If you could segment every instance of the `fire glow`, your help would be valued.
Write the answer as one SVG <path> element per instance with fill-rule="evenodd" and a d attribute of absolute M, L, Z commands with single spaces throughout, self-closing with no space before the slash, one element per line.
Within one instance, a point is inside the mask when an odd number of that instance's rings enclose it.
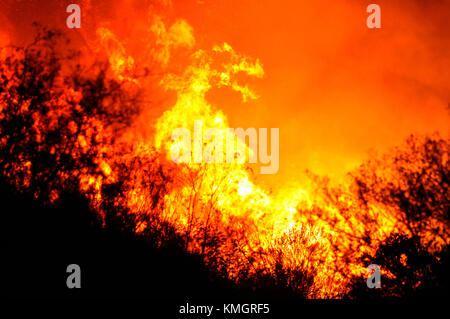
<path fill-rule="evenodd" d="M 1 56 L 5 79 L 0 101 L 1 120 L 7 123 L 12 118 L 30 118 L 31 127 L 20 131 L 25 142 L 34 143 L 36 150 L 55 157 L 60 169 L 48 186 L 49 202 L 57 201 L 63 186 L 70 180 L 90 201 L 92 206 L 104 220 L 107 203 L 133 218 L 136 235 L 168 223 L 185 241 L 185 249 L 202 255 L 206 264 L 216 268 L 238 283 L 247 278 L 276 277 L 280 269 L 287 275 L 287 287 L 303 291 L 306 298 L 333 298 L 346 294 L 352 277 L 365 275 L 367 265 L 360 262 L 364 255 L 374 256 L 379 246 L 395 233 L 410 236 L 418 233 L 424 245 L 436 252 L 450 241 L 448 225 L 443 222 L 440 213 L 448 206 L 433 203 L 437 199 L 448 200 L 448 186 L 442 177 L 448 164 L 448 139 L 420 137 L 412 138 L 391 154 L 373 159 L 353 168 L 341 184 L 310 172 L 293 184 L 281 183 L 274 193 L 259 183 L 246 163 L 257 163 L 257 153 L 261 164 L 270 164 L 259 171 L 280 178 L 284 158 L 279 153 L 279 144 L 284 142 L 277 129 L 271 129 L 270 157 L 268 153 L 267 129 L 259 129 L 259 141 L 255 129 L 231 129 L 229 114 L 215 100 L 224 95 L 224 106 L 231 100 L 247 105 L 258 101 L 266 92 L 253 89 L 277 72 L 267 73 L 264 60 L 238 53 L 234 45 L 224 42 L 198 48 L 194 29 L 185 19 L 157 14 L 156 6 L 150 6 L 144 19 L 136 20 L 136 32 L 145 42 L 133 41 L 116 27 L 103 23 L 90 32 L 83 29 L 89 22 L 84 20 L 81 32 L 90 50 L 82 51 L 79 62 L 87 73 L 72 81 L 63 67 L 54 74 L 56 84 L 49 98 L 36 106 L 33 98 L 22 98 L 16 89 L 24 79 L 7 64 L 12 60 L 21 63 L 23 57 L 40 50 L 47 52 L 49 45 L 43 40 L 27 52 L 3 49 Z M 422 227 L 411 226 L 401 205 L 413 196 L 409 188 L 411 184 L 401 173 L 417 174 L 431 167 L 435 170 L 425 179 L 428 185 L 442 185 L 444 192 L 425 188 L 430 200 L 422 209 L 432 208 L 433 213 L 425 218 Z M 34 178 L 47 179 L 47 174 L 20 148 L 14 146 L 3 153 L 11 158 L 2 162 L 3 173 L 17 188 L 31 188 Z M 0 132 L 0 146 L 6 148 L 16 135 L 8 133 L 4 124 Z M 108 187 L 121 184 L 122 189 L 112 202 L 105 199 Z M 289 137 L 290 152 L 294 153 L 300 136 L 309 135 L 298 131 Z M 99 92 L 86 90 L 97 76 L 106 82 Z M 53 130 L 62 126 L 60 144 L 51 145 Z M 388 196 L 388 186 L 407 196 L 400 201 Z M 342 110 L 331 109 L 328 115 L 348 121 Z M 93 57 L 108 60 L 106 72 L 100 68 Z M 322 141 L 317 136 L 304 142 L 305 147 Z M 333 126 L 320 123 L 324 136 Z M 311 124 L 297 125 L 306 132 L 311 131 Z M 43 59 L 44 71 L 50 68 L 50 60 Z M 278 52 L 277 60 L 283 60 L 287 52 Z M 287 174 L 296 175 L 299 168 L 294 166 Z M 324 98 L 319 86 L 318 107 Z M 64 162 L 76 163 L 67 170 Z M 127 116 L 138 107 L 135 117 Z M 331 152 L 327 149 L 320 153 L 322 157 Z M 381 276 L 394 277 L 386 270 Z M 118 95 L 108 93 L 118 87 Z M 164 0 L 162 12 L 169 6 Z M 291 79 L 286 72 L 283 81 Z M 293 116 L 283 115 L 287 122 Z M 88 107 L 93 102 L 95 113 Z M 36 191 L 36 198 L 45 193 Z M 330 142 L 332 151 L 337 143 Z M 285 95 L 276 97 L 282 102 Z"/>
<path fill-rule="evenodd" d="M 245 130 L 241 128 L 233 129 L 228 127 L 224 132 L 217 128 L 207 128 L 203 134 L 202 121 L 194 120 L 194 137 L 192 141 L 191 136 L 191 132 L 185 128 L 176 128 L 172 133 L 172 139 L 174 143 L 171 147 L 171 157 L 174 162 L 179 163 L 224 163 L 224 157 L 226 163 L 235 163 L 244 164 L 247 156 L 249 163 L 257 163 L 257 156 L 253 150 L 259 149 L 259 158 L 261 163 L 266 164 L 271 164 L 267 167 L 260 167 L 261 174 L 276 174 L 279 166 L 279 129 L 275 128 L 271 128 L 271 146 L 270 157 L 267 150 L 268 146 L 267 139 L 267 128 L 259 128 L 259 142 L 256 129 L 252 128 Z M 245 136 L 249 137 L 250 150 L 245 146 Z M 203 148 L 203 141 L 211 141 Z M 193 146 L 193 150 L 191 154 L 191 143 Z"/>

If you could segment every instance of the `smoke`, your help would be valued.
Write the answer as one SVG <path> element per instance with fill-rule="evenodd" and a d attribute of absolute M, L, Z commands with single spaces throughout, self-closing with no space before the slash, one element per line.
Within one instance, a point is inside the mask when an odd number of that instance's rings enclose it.
<path fill-rule="evenodd" d="M 244 79 L 260 98 L 243 104 L 238 93 L 228 89 L 214 89 L 207 93 L 208 101 L 227 115 L 230 127 L 280 127 L 280 171 L 274 176 L 267 176 L 261 181 L 271 186 L 300 177 L 305 168 L 317 173 L 338 177 L 359 165 L 371 148 L 381 152 L 399 143 L 412 133 L 428 133 L 436 131 L 448 137 L 449 117 L 446 108 L 449 102 L 450 66 L 450 28 L 446 13 L 450 7 L 450 1 L 434 1 L 380 0 L 382 29 L 369 29 L 365 26 L 367 1 L 341 1 L 321 0 L 312 2 L 290 1 L 247 0 L 189 1 L 79 1 L 82 11 L 82 28 L 78 30 L 65 29 L 65 8 L 70 1 L 8 1 L 0 3 L 0 42 L 24 43 L 33 37 L 32 21 L 61 29 L 78 45 L 96 53 L 98 40 L 97 28 L 108 28 L 123 46 L 124 56 L 132 57 L 135 65 L 145 68 L 154 76 L 153 81 L 144 83 L 151 95 L 147 97 L 150 105 L 136 125 L 144 137 L 149 133 L 149 120 L 158 118 L 175 103 L 175 95 L 162 91 L 158 85 L 162 72 L 183 72 L 186 60 L 195 49 L 211 49 L 215 44 L 227 42 L 237 51 L 260 60 L 264 67 L 265 79 Z"/>
<path fill-rule="evenodd" d="M 449 100 L 449 73 L 442 71 L 449 69 L 449 24 L 444 14 L 450 7 L 449 1 L 428 2 L 420 1 L 377 1 L 381 8 L 382 29 L 367 29 L 365 22 L 368 15 L 365 9 L 370 2 L 360 1 L 271 2 L 267 1 L 220 1 L 212 4 L 210 11 L 203 14 L 196 12 L 187 21 L 198 19 L 202 23 L 192 25 L 197 32 L 211 34 L 209 41 L 226 40 L 237 49 L 262 60 L 267 77 L 262 81 L 253 83 L 261 97 L 245 106 L 240 104 L 236 98 L 225 92 L 219 93 L 214 103 L 220 103 L 232 126 L 255 127 L 280 127 L 280 170 L 277 176 L 271 176 L 272 182 L 298 177 L 298 173 L 306 169 L 319 173 L 338 177 L 360 164 L 370 149 L 383 151 L 399 143 L 412 133 L 427 133 L 438 131 L 443 135 L 448 136 L 449 118 L 446 110 Z M 206 30 L 209 24 L 215 23 L 214 31 Z"/>
<path fill-rule="evenodd" d="M 285 269 L 319 269 L 314 281 L 323 294 L 332 294 L 343 285 L 349 273 L 361 271 L 358 258 L 394 232 L 406 232 L 398 222 L 405 219 L 402 205 L 410 197 L 411 212 L 424 214 L 417 202 L 427 184 L 426 201 L 437 198 L 435 207 L 445 207 L 445 187 L 446 141 L 439 138 L 428 139 L 410 138 L 407 150 L 373 160 L 354 174 L 353 181 L 333 188 L 328 178 L 310 176 L 309 187 L 298 183 L 304 169 L 338 178 L 361 163 L 369 147 L 380 151 L 399 142 L 409 134 L 436 131 L 447 134 L 449 120 L 447 113 L 449 75 L 443 72 L 449 65 L 446 21 L 442 14 L 447 2 L 382 2 L 382 30 L 369 30 L 365 24 L 366 12 L 364 3 L 321 1 L 309 3 L 230 1 L 157 1 L 81 2 L 83 16 L 81 30 L 65 29 L 65 2 L 46 3 L 41 9 L 35 2 L 8 1 L 1 4 L 5 8 L 0 40 L 16 44 L 25 43 L 33 31 L 24 21 L 34 21 L 63 31 L 82 52 L 81 59 L 107 59 L 110 63 L 106 76 L 101 72 L 92 74 L 100 81 L 80 80 L 91 65 L 78 69 L 74 80 L 66 81 L 50 69 L 56 66 L 51 54 L 41 61 L 39 51 L 32 51 L 25 60 L 46 76 L 36 76 L 33 70 L 23 77 L 4 68 L 15 80 L 2 76 L 3 81 L 26 89 L 12 89 L 5 97 L 5 113 L 24 119 L 19 135 L 26 142 L 21 150 L 14 139 L 2 139 L 4 145 L 16 151 L 18 162 L 12 169 L 14 179 L 28 188 L 33 177 L 39 190 L 40 178 L 58 176 L 56 184 L 79 185 L 100 213 L 111 204 L 103 195 L 111 194 L 111 187 L 124 181 L 112 208 L 125 207 L 128 214 L 138 216 L 135 231 L 142 232 L 152 224 L 150 216 L 159 214 L 187 238 L 185 249 L 203 254 L 208 260 L 207 236 L 225 239 L 209 251 L 226 261 L 227 274 L 236 279 L 249 265 L 276 270 L 280 261 Z M 195 167 L 167 162 L 159 152 L 180 148 L 178 144 L 168 140 L 174 128 L 190 126 L 199 116 L 209 127 L 280 128 L 280 172 L 259 182 L 282 189 L 278 194 L 272 194 L 250 180 L 248 171 L 241 166 L 208 165 Z M 30 170 L 41 157 L 39 152 L 52 155 L 55 165 L 43 165 L 44 173 L 36 175 Z M 33 96 L 35 87 L 40 98 L 31 109 L 20 98 L 21 93 Z M 103 125 L 103 116 L 112 118 L 128 133 L 116 135 L 116 128 Z M 417 168 L 427 170 L 429 178 L 410 185 Z M 16 121 L 5 121 L 6 136 L 16 137 Z M 52 137 L 48 130 L 61 138 L 42 143 L 41 136 Z M 424 224 L 432 225 L 436 209 L 429 209 L 430 217 Z M 41 117 L 35 116 L 43 106 L 52 110 Z M 47 185 L 50 201 L 56 200 L 58 195 Z M 32 153 L 32 161 L 25 161 L 21 153 Z M 335 276 L 345 263 L 345 277 Z M 284 187 L 290 178 L 298 182 L 292 187 Z M 76 152 L 67 150 L 67 135 Z M 144 109 L 136 121 L 133 109 L 140 110 Z M 250 257 L 248 266 L 242 259 L 248 251 Z M 27 130 L 32 122 L 36 137 Z M 4 65 L 12 68 L 15 64 L 5 60 Z M 85 158 L 93 160 L 86 170 Z M 54 151 L 58 145 L 64 158 Z M 130 98 L 122 99 L 124 92 L 130 93 Z M 323 254 L 316 254 L 317 242 Z M 116 95 L 107 90 L 116 87 Z M 284 239 L 293 239 L 288 247 Z M 111 74 L 114 81 L 105 82 Z M 71 177 L 75 183 L 65 183 Z M 122 127 L 132 121 L 131 127 Z"/>

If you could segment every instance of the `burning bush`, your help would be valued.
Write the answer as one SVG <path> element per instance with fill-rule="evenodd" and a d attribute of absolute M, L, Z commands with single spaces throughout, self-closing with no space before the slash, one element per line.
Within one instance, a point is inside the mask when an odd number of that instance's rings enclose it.
<path fill-rule="evenodd" d="M 78 52 L 59 50 L 63 38 L 55 32 L 42 30 L 33 43 L 23 48 L 3 48 L 0 63 L 0 167 L 3 178 L 20 191 L 50 204 L 58 201 L 60 194 L 66 191 L 81 193 L 105 225 L 145 238 L 155 247 L 163 247 L 170 242 L 188 252 L 199 254 L 217 276 L 233 280 L 242 287 L 283 293 L 304 298 L 333 297 L 346 295 L 364 273 L 368 262 L 378 262 L 393 285 L 385 295 L 410 295 L 424 287 L 419 282 L 428 282 L 437 275 L 426 263 L 440 264 L 449 240 L 449 200 L 448 141 L 438 137 L 410 137 L 403 149 L 396 149 L 390 154 L 367 162 L 349 176 L 350 180 L 346 185 L 332 186 L 329 179 L 311 176 L 311 187 L 293 193 L 290 200 L 272 198 L 253 183 L 250 174 L 242 164 L 176 164 L 167 160 L 166 150 L 172 145 L 166 139 L 172 125 L 198 116 L 207 117 L 208 121 L 226 128 L 226 118 L 206 102 L 205 93 L 215 80 L 219 86 L 230 85 L 247 97 L 254 96 L 247 87 L 230 81 L 229 77 L 240 71 L 262 75 L 262 69 L 258 62 L 252 63 L 236 54 L 229 46 L 215 47 L 213 53 L 227 53 L 234 64 L 226 64 L 224 74 L 211 69 L 210 57 L 203 51 L 193 57 L 200 59 L 180 77 L 168 76 L 170 87 L 179 89 L 178 100 L 173 109 L 156 121 L 159 128 L 155 144 L 168 143 L 160 146 L 142 140 L 129 138 L 132 125 L 144 106 L 139 99 L 142 88 L 132 74 L 123 75 L 120 68 L 102 60 L 91 63 Z M 400 263 L 387 260 L 390 253 L 407 256 Z M 413 288 L 407 292 L 398 288 L 409 280 Z M 113 53 L 115 61 L 121 65 L 122 56 Z M 420 258 L 420 270 L 411 270 Z M 401 273 L 402 264 L 409 272 L 405 277 Z M 104 30 L 100 33 L 112 39 L 113 35 Z M 413 258 L 416 247 L 419 259 Z M 413 274 L 419 276 L 419 281 L 412 279 Z"/>
<path fill-rule="evenodd" d="M 54 201 L 62 187 L 77 189 L 84 176 L 90 175 L 96 178 L 107 176 L 109 170 L 104 162 L 104 158 L 109 156 L 106 147 L 113 144 L 116 136 L 137 112 L 135 101 L 136 96 L 123 89 L 122 84 L 105 76 L 108 66 L 105 62 L 86 66 L 76 62 L 77 52 L 69 52 L 64 55 L 55 48 L 61 46 L 62 36 L 54 31 L 41 30 L 33 43 L 23 48 L 8 47 L 3 49 L 0 64 L 0 108 L 1 112 L 0 123 L 1 142 L 0 147 L 0 164 L 3 175 L 20 189 L 25 189 L 39 197 Z"/>

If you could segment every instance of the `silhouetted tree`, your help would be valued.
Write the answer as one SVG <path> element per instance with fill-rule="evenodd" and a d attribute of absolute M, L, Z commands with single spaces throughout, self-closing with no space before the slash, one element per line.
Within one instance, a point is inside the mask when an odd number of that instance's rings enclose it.
<path fill-rule="evenodd" d="M 357 277 L 353 278 L 351 285 L 352 289 L 349 293 L 349 297 L 356 298 L 375 298 L 386 297 L 409 298 L 441 298 L 448 297 L 450 293 L 449 288 L 449 277 L 448 273 L 449 265 L 449 256 L 448 247 L 439 253 L 433 254 L 428 251 L 421 243 L 420 239 L 416 236 L 408 237 L 404 235 L 394 234 L 387 239 L 378 249 L 375 256 L 364 255 L 361 259 L 361 263 L 365 265 L 375 264 L 379 265 L 382 273 L 381 278 L 381 288 L 377 288 L 369 289 L 366 284 L 365 278 Z"/>
<path fill-rule="evenodd" d="M 73 190 L 78 188 L 80 174 L 102 175 L 99 163 L 104 155 L 99 146 L 113 143 L 114 139 L 137 113 L 138 104 L 134 103 L 138 93 L 127 90 L 117 80 L 106 77 L 107 63 L 97 63 L 83 68 L 77 52 L 70 51 L 62 53 L 57 49 L 63 39 L 59 33 L 41 28 L 34 42 L 22 48 L 11 47 L 3 48 L 0 63 L 0 107 L 1 111 L 0 124 L 0 170 L 4 176 L 18 187 L 42 198 L 52 200 L 57 198 L 58 191 L 63 187 Z"/>
<path fill-rule="evenodd" d="M 377 264 L 387 272 L 382 281 L 384 286 L 378 291 L 369 291 L 361 277 L 353 278 L 351 297 L 389 296 L 402 297 L 439 296 L 448 294 L 449 289 L 448 274 L 443 269 L 448 266 L 448 252 L 450 240 L 450 216 L 449 165 L 448 161 L 449 141 L 435 135 L 421 137 L 409 136 L 404 148 L 395 148 L 392 153 L 379 158 L 374 158 L 362 166 L 355 175 L 356 192 L 363 206 L 377 205 L 390 213 L 397 222 L 397 228 L 385 241 L 380 244 L 373 256 L 366 254 L 360 258 L 361 265 Z M 372 227 L 377 228 L 383 226 L 373 223 Z"/>

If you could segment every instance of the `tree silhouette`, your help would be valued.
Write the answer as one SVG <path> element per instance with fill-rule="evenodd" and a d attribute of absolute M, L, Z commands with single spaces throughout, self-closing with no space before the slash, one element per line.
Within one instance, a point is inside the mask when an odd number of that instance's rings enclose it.
<path fill-rule="evenodd" d="M 359 298 L 379 296 L 380 297 L 398 297 L 443 296 L 448 295 L 449 288 L 448 273 L 442 269 L 448 269 L 450 230 L 449 217 L 450 203 L 448 154 L 450 143 L 436 135 L 420 137 L 411 136 L 407 139 L 405 148 L 396 148 L 392 153 L 379 158 L 374 158 L 359 169 L 355 177 L 359 199 L 365 205 L 373 204 L 380 205 L 397 220 L 397 231 L 393 233 L 380 244 L 374 255 L 364 254 L 360 259 L 361 265 L 377 264 L 385 271 L 382 288 L 377 291 L 370 291 L 360 277 L 353 278 L 351 291 L 349 296 Z M 372 227 L 381 227 L 374 223 Z"/>
<path fill-rule="evenodd" d="M 448 292 L 449 219 L 450 203 L 448 154 L 449 141 L 438 136 L 410 136 L 405 145 L 382 157 L 373 157 L 352 174 L 351 186 L 331 186 L 329 179 L 312 176 L 321 199 L 310 207 L 298 207 L 295 226 L 267 243 L 261 239 L 256 221 L 241 215 L 225 214 L 217 203 L 221 196 L 236 196 L 236 185 L 225 182 L 230 172 L 223 170 L 217 173 L 212 165 L 196 168 L 170 163 L 151 145 L 142 150 L 132 143 L 122 143 L 119 138 L 140 112 L 139 89 L 129 82 L 112 77 L 107 61 L 85 62 L 77 51 L 60 50 L 64 38 L 57 32 L 41 29 L 34 42 L 27 46 L 3 48 L 0 57 L 0 191 L 2 202 L 10 202 L 12 207 L 1 211 L 5 221 L 2 236 L 11 260 L 20 260 L 25 266 L 31 259 L 38 259 L 41 252 L 48 261 L 40 268 L 49 278 L 55 267 L 63 269 L 76 256 L 91 269 L 89 292 L 94 295 L 111 291 L 136 289 L 136 293 L 147 292 L 138 282 L 150 285 L 157 281 L 159 292 L 171 297 L 176 286 L 180 297 L 194 291 L 208 293 L 308 298 L 341 296 L 350 290 L 348 297 L 431 296 Z M 369 291 L 360 276 L 350 277 L 349 269 L 377 263 L 384 270 L 381 290 Z M 27 269 L 9 262 L 7 272 L 26 273 Z M 326 230 L 316 242 L 311 234 L 309 226 Z M 110 279 L 118 270 L 122 275 L 116 289 Z M 169 193 L 176 204 L 168 211 L 165 199 Z M 57 291 L 65 291 L 56 279 L 49 287 L 58 287 Z M 24 278 L 16 291 L 27 285 Z M 388 220 L 393 223 L 388 228 L 383 223 Z M 179 222 L 185 216 L 186 223 Z"/>
<path fill-rule="evenodd" d="M 183 251 L 183 238 L 159 214 L 163 207 L 161 199 L 170 185 L 170 178 L 163 168 L 159 154 L 150 148 L 147 153 L 138 155 L 133 146 L 117 143 L 117 139 L 139 112 L 138 98 L 140 93 L 136 88 L 109 76 L 109 64 L 100 60 L 88 65 L 77 52 L 57 51 L 64 39 L 59 33 L 41 28 L 34 42 L 24 47 L 3 47 L 0 62 L 0 194 L 2 205 L 2 251 L 7 262 L 2 263 L 2 273 L 9 275 L 2 286 L 2 294 L 33 297 L 130 297 L 182 298 L 187 295 L 205 295 L 236 294 L 236 286 L 205 266 L 202 256 Z M 82 267 L 83 291 L 68 290 L 65 286 L 65 268 L 74 261 Z M 148 200 L 139 215 L 131 214 L 128 204 L 130 187 L 139 187 Z M 100 189 L 88 188 L 81 190 L 85 176 L 94 180 L 103 179 Z M 114 181 L 107 181 L 108 173 L 102 164 L 106 158 L 110 164 L 109 170 L 117 172 Z M 136 234 L 136 227 L 142 223 L 146 225 Z M 93 204 L 93 200 L 101 195 L 101 202 Z M 33 277 L 31 281 L 28 267 L 32 267 Z"/>
<path fill-rule="evenodd" d="M 409 237 L 402 235 L 394 234 L 387 239 L 378 249 L 375 256 L 366 255 L 361 258 L 361 262 L 366 265 L 374 263 L 380 266 L 382 272 L 380 289 L 369 289 L 365 281 L 358 277 L 353 278 L 351 285 L 351 289 L 348 296 L 352 298 L 378 298 L 382 297 L 411 298 L 444 298 L 449 295 L 449 277 L 448 273 L 449 261 L 448 245 L 442 252 L 432 254 L 422 245 L 420 240 L 417 236 Z"/>
<path fill-rule="evenodd" d="M 4 176 L 21 189 L 51 201 L 57 198 L 58 191 L 63 187 L 73 190 L 77 189 L 81 174 L 102 174 L 99 168 L 99 162 L 104 155 L 99 146 L 111 144 L 118 133 L 137 113 L 136 93 L 125 90 L 122 84 L 106 76 L 107 64 L 99 63 L 89 66 L 92 72 L 87 72 L 76 60 L 77 52 L 58 53 L 57 46 L 64 40 L 59 33 L 41 28 L 34 42 L 23 48 L 8 47 L 3 49 L 5 55 L 0 61 L 0 102 L 2 114 L 0 121 L 0 167 Z"/>
<path fill-rule="evenodd" d="M 373 159 L 362 166 L 355 175 L 355 180 L 360 201 L 364 203 L 374 203 L 385 206 L 393 213 L 400 224 L 399 227 L 403 228 L 412 236 L 420 237 L 424 245 L 431 249 L 436 249 L 449 244 L 450 236 L 450 192 L 449 188 L 450 180 L 450 167 L 448 160 L 450 145 L 449 141 L 436 135 L 421 137 L 410 136 L 407 140 L 405 149 L 395 148 L 391 154 L 384 156 L 380 159 Z"/>

